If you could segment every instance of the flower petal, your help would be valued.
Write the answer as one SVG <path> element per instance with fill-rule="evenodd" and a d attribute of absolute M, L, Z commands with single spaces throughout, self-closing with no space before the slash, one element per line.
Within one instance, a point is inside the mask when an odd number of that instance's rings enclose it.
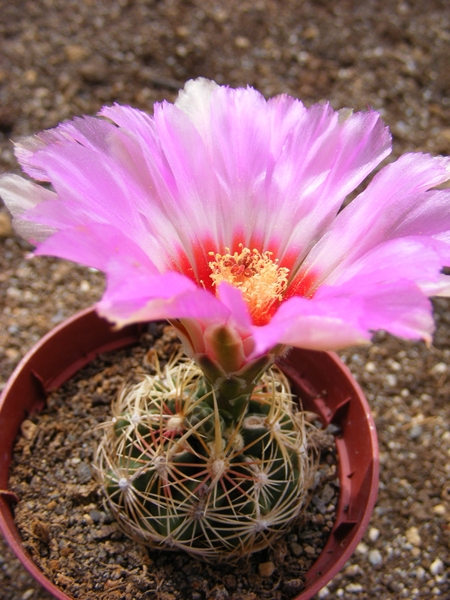
<path fill-rule="evenodd" d="M 180 274 L 171 272 L 148 279 L 145 288 L 129 287 L 126 295 L 122 289 L 107 291 L 97 305 L 98 313 L 114 322 L 120 327 L 133 322 L 141 322 L 164 319 L 191 319 L 217 323 L 225 323 L 229 317 L 229 311 L 210 292 L 196 287 L 191 280 Z"/>
<path fill-rule="evenodd" d="M 375 284 L 364 288 L 354 287 L 348 282 L 339 287 L 331 287 L 323 286 L 312 300 L 301 298 L 292 298 L 284 303 L 267 326 L 255 329 L 254 336 L 256 343 L 254 355 L 258 355 L 266 351 L 278 343 L 315 350 L 337 350 L 350 346 L 368 343 L 375 330 L 383 329 L 393 334 L 410 339 L 423 339 L 429 343 L 434 329 L 430 301 L 412 281 L 401 280 L 381 287 Z"/>
<path fill-rule="evenodd" d="M 252 326 L 251 320 L 246 302 L 244 301 L 243 296 L 240 290 L 225 282 L 223 282 L 219 285 L 218 292 L 218 296 L 221 302 L 228 308 L 235 323 L 240 329 L 250 331 Z"/>
<path fill-rule="evenodd" d="M 442 282 L 441 271 L 445 260 L 450 265 L 450 246 L 446 243 L 425 237 L 408 237 L 389 240 L 368 252 L 344 270 L 333 282 L 333 286 L 340 286 L 350 282 L 355 289 L 364 289 L 367 285 L 374 286 L 382 286 L 403 279 L 413 282 L 423 289 L 432 290 L 434 283 L 439 288 Z"/>
<path fill-rule="evenodd" d="M 123 262 L 130 271 L 121 275 L 127 278 L 136 277 L 140 268 L 145 269 L 145 273 L 157 274 L 158 270 L 147 254 L 132 240 L 123 234 L 121 230 L 109 225 L 101 223 L 92 223 L 69 229 L 65 229 L 56 232 L 41 244 L 35 251 L 35 255 L 48 255 L 55 256 L 76 262 L 107 272 L 111 261 L 115 260 Z"/>
<path fill-rule="evenodd" d="M 211 104 L 213 92 L 219 87 L 215 82 L 204 78 L 196 78 L 198 79 L 188 81 L 180 92 L 175 102 L 175 106 L 184 112 L 202 136 L 205 142 L 209 142 L 210 138 L 209 133 Z"/>
<path fill-rule="evenodd" d="M 306 273 L 310 271 L 316 273 L 316 285 L 323 282 L 330 283 L 335 280 L 354 262 L 371 249 L 387 240 L 405 235 L 421 235 L 422 231 L 430 233 L 447 231 L 444 237 L 448 236 L 450 221 L 450 201 L 444 210 L 439 211 L 438 206 L 443 206 L 445 197 L 450 198 L 450 191 L 436 192 L 425 192 L 450 178 L 450 159 L 419 154 L 407 154 L 381 170 L 365 191 L 354 200 L 339 214 L 329 230 L 311 251 L 302 266 L 302 272 Z"/>
<path fill-rule="evenodd" d="M 40 152 L 53 146 L 57 146 L 78 143 L 89 148 L 107 152 L 107 132 L 114 129 L 111 124 L 92 117 L 82 117 L 60 124 L 56 128 L 44 131 L 36 135 L 23 138 L 15 144 L 15 154 L 23 169 L 30 176 L 40 181 L 52 181 L 47 171 L 45 165 L 35 160 Z"/>
<path fill-rule="evenodd" d="M 150 196 L 147 207 L 143 207 L 142 213 L 150 224 L 157 219 L 156 230 L 160 232 L 162 227 L 166 232 L 164 236 L 160 236 L 165 252 L 171 255 L 172 262 L 177 263 L 179 251 L 187 257 L 197 278 L 201 279 L 200 271 L 208 261 L 208 252 L 218 250 L 223 244 L 223 231 L 226 226 L 226 210 L 222 211 L 222 201 L 210 155 L 202 138 L 187 115 L 174 105 L 164 103 L 155 107 L 155 117 L 151 119 L 140 111 L 126 107 L 104 108 L 101 113 L 127 129 L 138 147 L 141 158 L 138 172 L 142 182 L 141 188 Z M 200 268 L 196 265 L 201 253 Z M 186 219 L 187 212 L 191 216 Z"/>
<path fill-rule="evenodd" d="M 285 224 L 283 231 L 275 230 L 271 232 L 272 237 L 278 237 L 281 241 L 278 245 L 280 249 L 279 259 L 283 261 L 282 254 L 297 249 L 298 256 L 293 268 L 301 262 L 312 245 L 332 222 L 346 197 L 373 169 L 390 151 L 390 134 L 376 112 L 356 113 L 343 120 L 327 105 L 315 105 L 306 111 L 287 137 L 280 156 L 275 164 L 270 181 L 262 190 L 261 204 L 268 206 L 263 216 L 267 218 L 270 214 L 276 214 L 279 221 Z"/>
<path fill-rule="evenodd" d="M 362 309 L 358 302 L 351 298 L 343 297 L 320 301 L 311 300 L 295 297 L 283 303 L 268 325 L 254 329 L 254 336 L 256 344 L 254 352 L 255 356 L 263 353 L 277 344 L 282 344 L 316 350 L 337 350 L 348 346 L 367 343 L 372 335 L 361 325 L 360 320 Z"/>
<path fill-rule="evenodd" d="M 380 329 L 385 330 L 392 334 L 409 339 L 423 339 L 429 343 L 434 329 L 434 324 L 431 312 L 431 303 L 427 297 L 414 282 L 404 279 L 380 286 L 376 281 L 368 282 L 362 287 L 359 281 L 351 280 L 340 286 L 324 286 L 319 289 L 317 295 L 317 302 L 331 304 L 344 298 L 351 299 L 353 305 L 359 307 L 359 324 L 362 330 L 373 332 Z"/>
<path fill-rule="evenodd" d="M 0 191 L 1 197 L 7 207 L 10 211 L 13 217 L 13 224 L 18 234 L 31 243 L 35 244 L 44 240 L 55 231 L 53 227 L 42 225 L 35 222 L 31 222 L 23 221 L 21 217 L 28 211 L 37 205 L 42 202 L 51 201 L 56 197 L 55 193 L 43 187 L 14 174 L 5 174 L 0 177 Z"/>

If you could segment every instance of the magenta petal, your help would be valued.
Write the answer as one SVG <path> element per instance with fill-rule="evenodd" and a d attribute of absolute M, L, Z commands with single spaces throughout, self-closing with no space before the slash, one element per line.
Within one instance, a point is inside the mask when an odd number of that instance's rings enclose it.
<path fill-rule="evenodd" d="M 301 347 L 314 350 L 336 350 L 351 345 L 366 343 L 370 340 L 370 334 L 360 322 L 361 307 L 351 298 L 334 298 L 330 301 L 319 302 L 307 300 L 303 298 L 293 298 L 283 303 L 268 325 L 254 329 L 254 336 L 256 343 L 254 355 L 259 355 L 279 343 L 291 346 Z"/>
<path fill-rule="evenodd" d="M 420 287 L 424 286 L 429 288 L 435 283 L 441 283 L 441 272 L 443 264 L 450 264 L 450 245 L 432 238 L 416 236 L 389 240 L 368 252 L 341 272 L 339 276 L 334 278 L 330 277 L 325 285 L 341 286 L 351 282 L 352 287 L 357 291 L 368 287 L 382 286 L 403 279 L 416 283 Z"/>
<path fill-rule="evenodd" d="M 408 339 L 422 339 L 430 344 L 434 326 L 431 301 L 411 282 L 399 282 L 380 289 L 375 289 L 365 296 L 366 326 L 373 331 L 383 329 L 394 335 Z"/>
<path fill-rule="evenodd" d="M 431 311 L 431 303 L 422 291 L 412 282 L 405 280 L 400 280 L 380 287 L 378 284 L 368 285 L 362 290 L 356 283 L 354 288 L 348 283 L 340 287 L 330 288 L 325 287 L 320 290 L 320 301 L 332 304 L 344 295 L 352 299 L 355 305 L 359 304 L 362 308 L 360 319 L 361 326 L 370 331 L 375 331 L 379 329 L 383 329 L 394 335 L 410 339 L 422 339 L 430 343 L 434 327 Z"/>
<path fill-rule="evenodd" d="M 345 198 L 373 169 L 390 151 L 390 134 L 376 113 L 358 113 L 342 118 L 328 106 L 315 105 L 308 110 L 292 130 L 274 167 L 272 177 L 261 190 L 263 197 L 260 204 L 267 205 L 266 211 L 276 211 L 277 218 L 286 225 L 283 235 L 282 251 L 290 252 L 292 247 L 298 248 L 300 261 L 311 247 L 311 242 L 319 237 L 335 217 Z"/>
<path fill-rule="evenodd" d="M 43 164 L 52 179 L 53 186 L 62 200 L 72 200 L 78 203 L 80 207 L 85 210 L 87 217 L 91 215 L 98 220 L 102 218 L 107 218 L 130 229 L 136 222 L 136 212 L 141 196 L 133 180 L 124 173 L 119 165 L 113 160 L 104 155 L 78 144 L 67 144 L 59 146 L 53 146 L 38 154 L 35 159 L 37 164 Z"/>
<path fill-rule="evenodd" d="M 53 181 L 47 171 L 46 165 L 39 161 L 39 154 L 52 147 L 58 147 L 77 144 L 101 151 L 106 152 L 108 147 L 106 142 L 108 135 L 115 129 L 111 124 L 91 117 L 83 117 L 64 123 L 53 129 L 44 131 L 36 135 L 24 138 L 15 144 L 15 154 L 25 172 L 32 177 L 40 181 Z"/>
<path fill-rule="evenodd" d="M 228 308 L 235 323 L 241 330 L 250 330 L 252 326 L 251 320 L 246 302 L 244 300 L 241 291 L 223 281 L 219 286 L 219 300 Z"/>
<path fill-rule="evenodd" d="M 450 192 L 426 192 L 431 188 L 450 179 L 450 159 L 418 154 L 408 154 L 382 169 L 373 180 L 366 190 L 345 208 L 337 217 L 327 232 L 312 250 L 302 266 L 304 270 L 311 269 L 320 275 L 320 281 L 324 281 L 330 274 L 335 279 L 345 272 L 346 268 L 376 246 L 388 240 L 406 235 L 421 235 L 427 232 L 437 232 L 448 231 L 450 224 L 449 200 L 447 200 L 447 208 L 440 211 L 434 209 L 433 197 L 438 204 L 442 204 L 445 196 L 450 200 Z M 422 219 L 419 215 L 423 217 L 425 230 L 422 230 Z M 421 204 L 425 201 L 427 209 Z M 427 194 L 433 194 L 428 199 Z"/>
<path fill-rule="evenodd" d="M 77 228 L 61 230 L 55 233 L 41 244 L 34 253 L 38 255 L 51 255 L 70 260 L 107 272 L 110 264 L 114 260 L 119 260 L 129 265 L 132 269 L 128 274 L 124 272 L 123 277 L 136 277 L 136 272 L 141 269 L 154 274 L 158 272 L 155 266 L 150 259 L 135 242 L 124 236 L 120 230 L 108 225 L 93 223 L 89 225 L 82 225 Z"/>
<path fill-rule="evenodd" d="M 162 148 L 160 137 L 153 118 L 142 111 L 126 106 L 115 105 L 111 107 L 105 107 L 101 110 L 100 114 L 109 118 L 117 124 L 123 138 L 128 138 L 128 143 L 124 139 L 123 144 L 134 145 L 135 149 L 129 153 L 133 155 L 135 165 L 133 170 L 138 166 L 141 176 L 147 180 L 152 205 L 155 204 L 163 210 L 162 202 L 172 202 L 177 195 L 177 188 L 176 179 L 172 171 Z M 125 161 L 129 168 L 130 161 Z"/>
<path fill-rule="evenodd" d="M 107 290 L 103 298 L 97 305 L 99 313 L 122 327 L 129 323 L 165 319 L 194 319 L 200 321 L 220 323 L 225 324 L 229 316 L 229 311 L 210 293 L 205 290 L 197 288 L 192 289 L 192 282 L 185 277 L 176 273 L 167 273 L 147 280 L 148 287 L 133 290 L 131 286 L 125 294 L 122 288 Z"/>
<path fill-rule="evenodd" d="M 375 330 L 383 329 L 395 335 L 411 339 L 423 339 L 429 342 L 434 328 L 429 300 L 413 282 L 402 280 L 392 284 L 367 286 L 363 289 L 344 284 L 340 287 L 322 287 L 312 301 L 295 297 L 283 304 L 267 326 L 255 329 L 254 336 L 256 342 L 255 355 L 266 351 L 278 343 L 316 350 L 337 350 L 349 346 L 367 343 Z"/>
<path fill-rule="evenodd" d="M 329 287 L 325 285 L 317 291 L 314 301 L 331 305 L 338 303 L 343 299 L 351 298 L 352 303 L 359 311 L 358 321 L 362 330 L 374 332 L 379 329 L 385 330 L 392 334 L 411 339 L 423 339 L 429 343 L 434 327 L 430 301 L 415 283 L 406 279 L 401 279 L 380 285 L 376 280 L 368 281 L 363 285 L 356 278 L 338 286 Z"/>
<path fill-rule="evenodd" d="M 139 150 L 130 148 L 128 154 L 133 156 L 134 164 L 138 166 L 143 190 L 152 191 L 152 196 L 147 206 L 141 209 L 150 225 L 156 220 L 155 231 L 173 230 L 163 236 L 172 240 L 172 248 L 176 245 L 184 248 L 188 257 L 194 261 L 190 249 L 201 247 L 206 237 L 213 240 L 211 247 L 205 249 L 206 253 L 219 247 L 218 240 L 227 240 L 228 221 L 226 217 L 226 208 L 223 212 L 223 199 L 209 151 L 204 140 L 187 115 L 177 107 L 167 103 L 155 106 L 155 114 L 153 120 L 140 111 L 126 107 L 115 107 L 102 109 L 102 114 L 114 120 L 132 134 L 133 142 L 124 140 L 121 144 L 122 150 L 120 157 L 124 162 L 123 148 L 135 143 Z M 135 155 L 139 153 L 139 164 Z"/>
<path fill-rule="evenodd" d="M 49 254 L 76 261 L 96 268 L 105 272 L 107 276 L 107 289 L 102 300 L 98 305 L 100 313 L 121 325 L 131 322 L 168 318 L 199 318 L 225 322 L 231 312 L 218 300 L 211 293 L 197 287 L 193 281 L 181 274 L 174 272 L 160 274 L 150 260 L 135 243 L 127 238 L 119 231 L 104 225 L 94 224 L 90 226 L 57 232 L 39 247 L 35 254 Z"/>
<path fill-rule="evenodd" d="M 407 217 L 400 221 L 391 235 L 397 237 L 415 236 L 419 235 L 425 237 L 430 236 L 450 244 L 450 189 L 438 191 L 430 191 L 421 193 L 407 199 Z"/>
<path fill-rule="evenodd" d="M 45 166 L 41 165 L 37 166 L 34 161 L 34 157 L 41 151 L 51 145 L 63 141 L 58 129 L 44 131 L 37 135 L 29 136 L 17 142 L 14 149 L 16 157 L 25 173 L 38 181 L 49 182 L 50 178 L 47 173 Z"/>

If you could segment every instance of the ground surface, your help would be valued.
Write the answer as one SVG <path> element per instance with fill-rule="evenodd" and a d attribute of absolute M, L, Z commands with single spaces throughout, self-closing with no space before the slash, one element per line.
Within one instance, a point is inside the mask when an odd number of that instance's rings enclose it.
<path fill-rule="evenodd" d="M 10 140 L 52 126 L 73 115 L 94 113 L 103 105 L 118 101 L 150 110 L 154 100 L 173 99 L 184 80 L 202 75 L 233 86 L 251 84 L 268 96 L 287 91 L 309 104 L 327 98 L 335 109 L 346 106 L 364 110 L 369 105 L 380 111 L 394 133 L 394 157 L 408 150 L 450 154 L 450 16 L 447 0 L 380 1 L 236 1 L 220 2 L 201 0 L 191 2 L 132 0 L 105 1 L 45 0 L 16 3 L 0 0 L 0 170 L 19 171 L 12 154 Z M 433 348 L 386 339 L 370 349 L 346 352 L 345 359 L 364 387 L 376 417 L 381 448 L 381 484 L 378 503 L 368 533 L 350 563 L 318 597 L 363 599 L 368 598 L 448 598 L 450 491 L 449 476 L 450 426 L 449 393 L 450 321 L 447 302 L 438 303 L 438 328 Z M 0 276 L 2 315 L 0 334 L 0 376 L 2 386 L 22 355 L 51 327 L 79 309 L 92 303 L 101 296 L 102 280 L 97 273 L 46 257 L 26 261 L 28 247 L 14 236 L 4 213 L 0 213 Z M 42 600 L 48 597 L 33 584 L 4 545 L 0 545 L 0 598 L 7 600 Z"/>

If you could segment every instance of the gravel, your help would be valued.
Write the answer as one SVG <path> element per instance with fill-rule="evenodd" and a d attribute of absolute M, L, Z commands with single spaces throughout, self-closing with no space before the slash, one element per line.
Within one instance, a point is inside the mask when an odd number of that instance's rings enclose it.
<path fill-rule="evenodd" d="M 302 98 L 307 105 L 327 98 L 334 108 L 378 109 L 394 133 L 394 157 L 409 150 L 450 154 L 450 16 L 447 0 L 410 1 L 300 0 L 181 1 L 113 0 L 102 2 L 67 0 L 26 1 L 20 4 L 0 0 L 0 33 L 3 45 L 0 61 L 0 171 L 19 171 L 9 142 L 80 114 L 94 114 L 101 106 L 115 101 L 150 110 L 154 100 L 173 99 L 184 80 L 202 75 L 233 86 L 251 84 L 267 96 L 285 92 Z M 379 497 L 368 532 L 349 563 L 317 597 L 322 598 L 444 599 L 450 596 L 449 570 L 450 514 L 450 405 L 450 330 L 449 301 L 436 301 L 437 330 L 432 348 L 380 335 L 372 348 L 349 350 L 341 354 L 362 386 L 375 414 L 380 440 L 381 478 Z M 0 383 L 2 387 L 22 355 L 52 326 L 101 297 L 103 278 L 94 271 L 49 258 L 27 259 L 30 248 L 13 234 L 7 214 L 0 209 L 0 300 L 2 311 L 0 334 Z M 48 597 L 25 573 L 4 544 L 0 542 L 0 589 L 4 600 L 43 600 Z M 214 589 L 208 598 L 226 598 L 226 589 Z"/>

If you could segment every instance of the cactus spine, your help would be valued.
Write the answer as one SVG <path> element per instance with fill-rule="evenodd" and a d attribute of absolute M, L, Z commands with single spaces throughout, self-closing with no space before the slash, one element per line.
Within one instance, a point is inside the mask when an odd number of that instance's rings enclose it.
<path fill-rule="evenodd" d="M 161 370 L 157 364 L 155 376 L 147 375 L 140 383 L 122 392 L 113 407 L 113 419 L 106 426 L 95 460 L 97 470 L 110 507 L 124 531 L 139 541 L 158 547 L 181 549 L 207 560 L 218 560 L 247 554 L 263 548 L 288 527 L 300 514 L 311 479 L 311 454 L 308 450 L 305 423 L 290 394 L 288 381 L 275 366 L 265 372 L 237 416 L 219 407 L 216 394 L 195 362 L 178 358 Z"/>

